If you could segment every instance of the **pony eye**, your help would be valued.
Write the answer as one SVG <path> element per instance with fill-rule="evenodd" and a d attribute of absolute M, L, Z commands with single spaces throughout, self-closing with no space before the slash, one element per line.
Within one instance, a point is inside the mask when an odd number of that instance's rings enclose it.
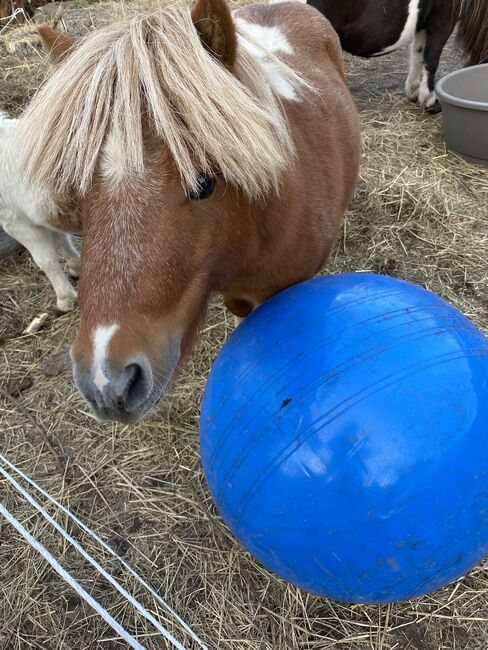
<path fill-rule="evenodd" d="M 214 190 L 215 186 L 215 180 L 208 176 L 202 174 L 197 177 L 197 181 L 195 189 L 191 190 L 189 193 L 189 198 L 194 201 L 201 200 L 209 198 L 212 194 Z"/>

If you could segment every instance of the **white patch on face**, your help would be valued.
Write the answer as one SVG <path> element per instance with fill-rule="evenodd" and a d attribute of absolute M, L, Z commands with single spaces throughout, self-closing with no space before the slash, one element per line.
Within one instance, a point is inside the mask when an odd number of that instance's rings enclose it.
<path fill-rule="evenodd" d="M 420 0 L 410 0 L 408 8 L 408 16 L 402 32 L 396 43 L 383 49 L 379 54 L 386 54 L 402 47 L 410 43 L 414 40 L 417 29 L 419 10 L 419 6 Z"/>
<path fill-rule="evenodd" d="M 269 57 L 268 53 L 276 56 L 281 53 L 292 55 L 294 50 L 282 30 L 277 27 L 270 27 L 251 23 L 241 18 L 236 18 L 235 21 L 243 35 L 239 39 L 241 46 L 246 48 L 250 52 L 259 60 L 263 67 L 269 80 L 271 86 L 276 93 L 285 99 L 292 101 L 297 101 L 295 89 L 282 73 L 274 57 Z"/>
<path fill-rule="evenodd" d="M 97 327 L 93 335 L 94 354 L 93 357 L 93 367 L 95 369 L 94 384 L 101 393 L 103 389 L 109 382 L 109 381 L 103 371 L 106 361 L 107 348 L 112 337 L 119 328 L 119 324 L 113 324 L 109 326 L 101 326 Z"/>
<path fill-rule="evenodd" d="M 110 382 L 104 374 L 100 367 L 98 367 L 95 374 L 94 379 L 94 383 L 100 392 L 103 392 L 103 388 Z"/>

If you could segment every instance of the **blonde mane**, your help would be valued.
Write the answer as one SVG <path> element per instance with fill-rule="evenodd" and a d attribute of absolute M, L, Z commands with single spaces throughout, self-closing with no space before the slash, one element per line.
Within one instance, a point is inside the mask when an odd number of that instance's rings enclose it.
<path fill-rule="evenodd" d="M 89 188 L 108 134 L 123 154 L 122 175 L 144 172 L 143 116 L 147 115 L 154 130 L 165 142 L 174 159 L 186 188 L 194 188 L 198 174 L 219 171 L 226 181 L 241 188 L 251 197 L 255 198 L 279 187 L 283 171 L 294 155 L 294 146 L 280 100 L 274 93 L 264 68 L 253 52 L 257 45 L 236 26 L 238 34 L 238 52 L 233 74 L 206 51 L 192 22 L 190 10 L 186 6 L 173 5 L 149 14 L 139 14 L 129 20 L 97 30 L 81 40 L 71 54 L 61 63 L 35 97 L 22 118 L 23 161 L 28 176 L 45 185 L 57 196 L 73 190 L 84 194 Z M 295 86 L 300 80 L 297 74 L 285 64 L 276 59 L 283 75 Z"/>

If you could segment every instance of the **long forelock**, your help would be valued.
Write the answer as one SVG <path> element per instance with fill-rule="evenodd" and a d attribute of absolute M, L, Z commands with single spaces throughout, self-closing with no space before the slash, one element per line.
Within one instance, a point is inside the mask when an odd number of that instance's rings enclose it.
<path fill-rule="evenodd" d="M 139 15 L 123 23 L 97 30 L 82 40 L 65 61 L 61 63 L 35 97 L 22 118 L 23 163 L 28 176 L 47 187 L 57 196 L 74 190 L 82 194 L 88 190 L 108 136 L 124 156 L 118 161 L 117 176 L 144 173 L 144 150 L 143 115 L 147 115 L 155 132 L 166 144 L 179 170 L 183 185 L 189 189 L 194 188 L 198 174 L 220 172 L 226 181 L 240 188 L 253 199 L 278 189 L 283 171 L 294 155 L 294 146 L 280 99 L 274 92 L 265 71 L 238 27 L 239 45 L 233 74 L 204 49 L 186 7 L 174 5 L 150 14 Z M 285 64 L 275 60 L 291 84 L 301 83 L 298 75 Z"/>

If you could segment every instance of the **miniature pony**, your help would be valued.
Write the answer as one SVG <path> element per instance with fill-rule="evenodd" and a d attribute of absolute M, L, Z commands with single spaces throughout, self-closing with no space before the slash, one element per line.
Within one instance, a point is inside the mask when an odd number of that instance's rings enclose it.
<path fill-rule="evenodd" d="M 345 80 L 339 41 L 328 21 L 315 9 L 296 3 L 248 6 L 232 14 L 223 0 L 199 0 L 193 10 L 177 3 L 98 30 L 78 42 L 44 27 L 40 33 L 59 65 L 23 116 L 24 131 L 37 134 L 23 157 L 30 174 L 49 187 L 57 198 L 76 191 L 83 228 L 79 298 L 81 314 L 80 328 L 71 351 L 76 384 L 100 419 L 132 422 L 139 419 L 160 400 L 174 371 L 190 345 L 212 294 L 219 291 L 231 313 L 242 318 L 274 294 L 319 272 L 333 247 L 357 180 L 360 146 L 357 112 Z"/>
<path fill-rule="evenodd" d="M 76 292 L 64 273 L 59 261 L 60 256 L 65 257 L 70 275 L 77 278 L 79 271 L 79 255 L 73 244 L 69 235 L 53 230 L 52 224 L 59 219 L 58 210 L 49 192 L 39 188 L 25 179 L 19 159 L 19 147 L 18 120 L 10 119 L 4 114 L 0 112 L 0 224 L 7 233 L 27 248 L 36 263 L 47 276 L 53 286 L 57 299 L 58 310 L 67 311 L 73 309 L 76 303 Z"/>

